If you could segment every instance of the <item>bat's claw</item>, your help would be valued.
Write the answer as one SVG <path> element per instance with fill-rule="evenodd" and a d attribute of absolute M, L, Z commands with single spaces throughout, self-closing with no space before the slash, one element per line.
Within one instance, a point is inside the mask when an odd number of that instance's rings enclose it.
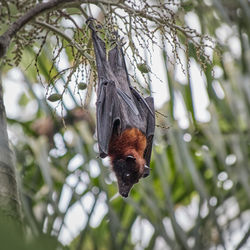
<path fill-rule="evenodd" d="M 87 25 L 88 24 L 94 20 L 96 19 L 92 17 L 88 17 L 86 21 Z"/>
<path fill-rule="evenodd" d="M 101 29 L 102 29 L 102 25 L 94 18 L 93 17 L 89 17 L 86 21 L 86 23 L 90 29 L 94 32 L 96 32 Z"/>
<path fill-rule="evenodd" d="M 95 20 L 96 22 L 96 19 L 92 17 L 89 17 L 86 21 L 86 23 L 90 29 L 94 31 L 95 29 L 93 23 Z"/>

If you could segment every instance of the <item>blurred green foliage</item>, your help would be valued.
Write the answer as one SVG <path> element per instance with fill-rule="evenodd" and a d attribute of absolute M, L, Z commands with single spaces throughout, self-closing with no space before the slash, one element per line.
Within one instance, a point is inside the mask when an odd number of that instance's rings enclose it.
<path fill-rule="evenodd" d="M 215 1 L 192 0 L 181 2 L 186 15 L 193 13 L 198 17 L 202 33 L 208 34 L 219 43 L 212 52 L 212 64 L 200 60 L 192 43 L 188 45 L 186 84 L 180 83 L 166 55 L 169 51 L 162 49 L 162 57 L 165 64 L 166 81 L 169 91 L 169 99 L 159 111 L 168 115 L 167 119 L 158 113 L 155 142 L 152 159 L 150 176 L 136 185 L 127 199 L 116 197 L 117 189 L 114 177 L 106 162 L 98 158 L 96 150 L 94 111 L 90 104 L 87 110 L 78 107 L 83 103 L 80 97 L 87 93 L 90 97 L 95 84 L 95 75 L 88 66 L 77 73 L 78 83 L 88 83 L 88 89 L 79 86 L 79 90 L 72 91 L 66 75 L 60 73 L 52 56 L 55 52 L 47 39 L 36 61 L 37 67 L 27 67 L 41 43 L 36 44 L 37 48 L 26 48 L 18 68 L 25 80 L 26 93 L 21 94 L 18 104 L 24 111 L 31 102 L 37 105 L 37 111 L 32 118 L 24 119 L 19 115 L 15 118 L 8 119 L 9 128 L 16 157 L 16 164 L 20 177 L 20 193 L 22 200 L 24 231 L 27 236 L 27 242 L 23 248 L 22 237 L 12 242 L 9 237 L 11 229 L 0 227 L 1 249 L 63 249 L 60 242 L 67 243 L 69 249 L 246 249 L 250 248 L 248 237 L 250 233 L 250 191 L 250 73 L 249 22 L 250 10 L 248 1 L 219 0 Z M 202 63 L 201 71 L 209 101 L 207 110 L 211 118 L 206 122 L 199 121 L 195 109 L 194 98 L 189 69 L 192 62 Z M 60 100 L 58 106 L 61 112 L 46 101 L 45 90 L 42 97 L 37 90 L 41 79 L 52 86 L 46 92 L 54 91 L 56 95 L 61 94 L 60 84 L 65 86 L 67 98 Z M 182 100 L 188 125 L 185 129 L 176 118 L 177 97 Z M 64 52 L 64 59 L 70 67 L 74 67 L 74 51 L 66 46 Z M 73 216 L 81 216 L 82 226 L 74 229 Z M 221 37 L 222 27 L 230 31 L 226 39 Z M 177 34 L 182 44 L 187 42 L 181 34 Z M 240 51 L 237 55 L 233 47 L 236 43 Z M 11 74 L 10 68 L 5 66 L 5 72 Z M 233 237 L 237 233 L 241 236 L 237 240 Z M 74 213 L 76 207 L 80 209 L 80 213 Z M 89 73 L 89 79 L 84 75 Z M 160 128 L 170 126 L 169 129 Z"/>

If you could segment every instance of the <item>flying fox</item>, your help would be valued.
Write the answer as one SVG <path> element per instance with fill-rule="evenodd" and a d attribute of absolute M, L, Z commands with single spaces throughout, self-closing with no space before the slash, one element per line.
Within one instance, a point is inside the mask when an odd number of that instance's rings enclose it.
<path fill-rule="evenodd" d="M 118 39 L 118 34 L 115 32 L 115 39 L 111 48 L 107 49 L 106 44 L 98 33 L 100 26 L 95 19 L 87 19 L 87 23 L 92 32 L 92 37 L 95 54 L 98 77 L 98 83 L 96 109 L 97 131 L 97 137 L 100 157 L 103 158 L 109 156 L 113 170 L 117 178 L 120 196 L 127 197 L 134 184 L 138 182 L 140 178 L 146 178 L 150 173 L 150 163 L 155 125 L 155 121 L 154 102 L 151 96 L 145 98 L 136 91 L 137 90 L 131 86 L 122 48 L 122 41 Z"/>

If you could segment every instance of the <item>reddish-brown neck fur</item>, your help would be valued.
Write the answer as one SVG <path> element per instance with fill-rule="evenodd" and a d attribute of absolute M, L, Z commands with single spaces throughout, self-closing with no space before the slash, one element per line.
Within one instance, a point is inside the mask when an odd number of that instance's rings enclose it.
<path fill-rule="evenodd" d="M 120 159 L 124 158 L 129 155 L 131 155 L 136 158 L 136 162 L 141 166 L 145 166 L 145 161 L 143 157 L 144 152 L 147 144 L 146 138 L 140 130 L 136 128 L 130 128 L 132 129 L 127 129 L 119 136 L 113 136 L 111 139 L 109 146 L 109 150 L 108 154 L 110 158 L 112 163 L 116 159 Z"/>

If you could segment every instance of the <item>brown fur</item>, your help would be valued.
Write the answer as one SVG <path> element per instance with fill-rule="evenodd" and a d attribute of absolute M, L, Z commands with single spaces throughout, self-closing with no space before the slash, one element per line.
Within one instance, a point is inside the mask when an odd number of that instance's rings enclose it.
<path fill-rule="evenodd" d="M 119 136 L 113 136 L 111 139 L 109 146 L 109 150 L 108 154 L 111 160 L 112 166 L 115 159 L 125 159 L 128 155 L 132 155 L 136 160 L 136 165 L 139 169 L 138 168 L 139 172 L 142 172 L 144 168 L 145 163 L 145 159 L 143 157 L 144 153 L 147 143 L 145 135 L 138 129 L 136 128 L 129 128 L 131 129 L 127 129 Z"/>

